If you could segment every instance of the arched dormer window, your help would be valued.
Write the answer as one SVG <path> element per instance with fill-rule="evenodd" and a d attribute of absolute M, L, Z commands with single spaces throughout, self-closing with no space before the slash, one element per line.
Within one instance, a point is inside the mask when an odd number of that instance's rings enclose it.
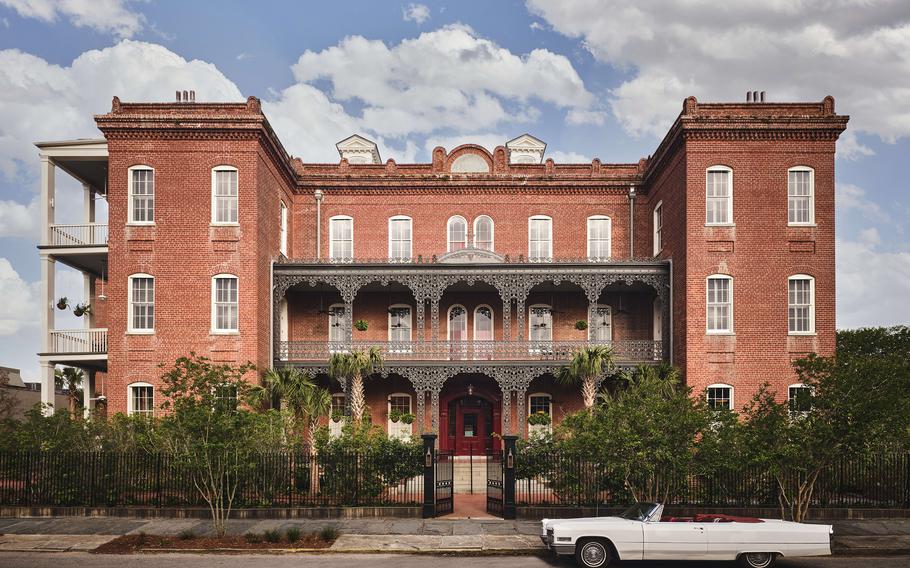
<path fill-rule="evenodd" d="M 447 251 L 450 252 L 466 248 L 468 240 L 467 235 L 467 222 L 464 217 L 457 215 L 449 218 L 447 225 Z"/>

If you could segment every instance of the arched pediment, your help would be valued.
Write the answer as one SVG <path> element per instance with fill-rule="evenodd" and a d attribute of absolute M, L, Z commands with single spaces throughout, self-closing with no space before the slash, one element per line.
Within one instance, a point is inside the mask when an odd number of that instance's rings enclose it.
<path fill-rule="evenodd" d="M 505 262 L 505 257 L 492 251 L 470 247 L 449 252 L 439 256 L 436 261 L 440 263 L 459 264 L 496 264 Z"/>
<path fill-rule="evenodd" d="M 493 169 L 493 158 L 489 151 L 481 146 L 474 144 L 466 144 L 456 148 L 447 156 L 447 168 L 451 173 L 462 174 L 478 174 L 491 173 Z"/>

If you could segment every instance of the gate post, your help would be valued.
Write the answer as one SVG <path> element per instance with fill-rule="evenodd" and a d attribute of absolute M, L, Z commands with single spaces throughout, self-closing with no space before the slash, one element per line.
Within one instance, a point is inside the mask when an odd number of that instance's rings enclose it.
<path fill-rule="evenodd" d="M 515 463 L 517 456 L 516 446 L 517 436 L 513 435 L 506 435 L 502 437 L 504 442 L 503 459 L 503 508 L 502 513 L 503 519 L 516 519 L 516 486 Z"/>
<path fill-rule="evenodd" d="M 437 435 L 431 434 L 422 434 L 423 443 L 424 479 L 424 490 L 422 514 L 422 518 L 434 518 L 436 515 L 436 506 L 435 499 L 436 495 L 435 470 L 435 444 Z"/>

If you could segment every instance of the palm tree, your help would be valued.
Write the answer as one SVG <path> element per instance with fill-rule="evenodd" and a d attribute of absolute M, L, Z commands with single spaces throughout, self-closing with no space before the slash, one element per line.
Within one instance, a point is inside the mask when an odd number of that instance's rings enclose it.
<path fill-rule="evenodd" d="M 570 386 L 580 385 L 585 409 L 592 410 L 597 392 L 597 382 L 599 377 L 613 369 L 612 348 L 602 345 L 593 345 L 576 350 L 571 361 L 559 371 L 556 378 L 559 383 Z"/>
<path fill-rule="evenodd" d="M 308 392 L 315 387 L 310 376 L 294 367 L 284 367 L 276 369 L 270 369 L 264 373 L 262 379 L 264 391 L 274 408 L 280 407 L 282 403 L 293 415 L 295 431 L 298 435 L 302 433 L 305 420 L 305 413 L 303 407 L 303 402 Z"/>
<path fill-rule="evenodd" d="M 314 386 L 305 392 L 301 400 L 301 409 L 303 414 L 306 418 L 307 424 L 305 439 L 305 443 L 309 447 L 311 454 L 315 455 L 316 451 L 314 438 L 317 427 L 318 428 L 320 419 L 331 414 L 332 398 L 331 393 L 326 389 L 316 386 Z"/>
<path fill-rule="evenodd" d="M 329 362 L 329 376 L 336 379 L 349 381 L 347 391 L 350 398 L 350 405 L 353 423 L 357 425 L 361 423 L 365 405 L 364 385 L 363 378 L 372 374 L 383 367 L 383 358 L 380 349 L 372 346 L 368 351 L 358 350 L 347 353 L 334 353 Z"/>
<path fill-rule="evenodd" d="M 81 386 L 83 381 L 84 375 L 83 370 L 72 367 L 65 367 L 62 369 L 55 369 L 55 387 L 67 390 L 69 412 L 75 416 L 76 412 L 76 408 L 80 405 L 82 394 Z"/>

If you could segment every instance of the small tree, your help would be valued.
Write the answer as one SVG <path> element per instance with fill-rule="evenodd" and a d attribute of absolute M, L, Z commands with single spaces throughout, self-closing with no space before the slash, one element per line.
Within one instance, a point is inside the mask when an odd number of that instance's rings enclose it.
<path fill-rule="evenodd" d="M 236 400 L 245 400 L 250 387 L 243 377 L 255 367 L 250 364 L 238 366 L 213 364 L 209 359 L 192 354 L 177 360 L 173 368 L 162 376 L 165 413 L 161 420 L 163 443 L 172 456 L 186 471 L 193 485 L 208 505 L 216 534 L 223 537 L 225 530 L 225 522 L 229 518 L 241 480 L 257 467 L 257 455 L 261 450 L 255 439 L 258 415 L 236 404 Z M 232 396 L 235 402 L 225 401 Z"/>
<path fill-rule="evenodd" d="M 270 369 L 264 373 L 262 378 L 263 386 L 273 408 L 280 408 L 282 403 L 292 416 L 295 436 L 303 437 L 306 427 L 306 413 L 303 408 L 304 402 L 308 394 L 314 387 L 311 377 L 293 366 L 275 369 Z"/>
<path fill-rule="evenodd" d="M 580 385 L 585 408 L 589 410 L 593 408 L 597 393 L 597 382 L 601 376 L 612 371 L 613 367 L 612 349 L 608 346 L 596 345 L 576 350 L 570 363 L 559 371 L 556 378 L 559 383 L 570 386 Z"/>
<path fill-rule="evenodd" d="M 319 421 L 324 417 L 328 417 L 331 411 L 332 401 L 331 393 L 327 390 L 317 386 L 313 386 L 305 392 L 301 401 L 301 411 L 307 422 L 305 436 L 305 442 L 312 455 L 316 453 L 315 436 L 316 432 L 319 426 Z"/>
<path fill-rule="evenodd" d="M 55 369 L 55 387 L 67 390 L 68 404 L 68 409 L 71 414 L 75 416 L 78 408 L 82 406 L 82 387 L 84 376 L 83 370 L 73 367 L 65 367 L 61 369 Z"/>
<path fill-rule="evenodd" d="M 365 409 L 364 378 L 383 368 L 383 359 L 381 351 L 375 347 L 371 347 L 368 351 L 356 350 L 349 353 L 334 353 L 329 362 L 329 376 L 335 379 L 348 381 L 347 393 L 350 398 L 350 405 L 353 423 L 359 424 L 362 420 Z"/>

